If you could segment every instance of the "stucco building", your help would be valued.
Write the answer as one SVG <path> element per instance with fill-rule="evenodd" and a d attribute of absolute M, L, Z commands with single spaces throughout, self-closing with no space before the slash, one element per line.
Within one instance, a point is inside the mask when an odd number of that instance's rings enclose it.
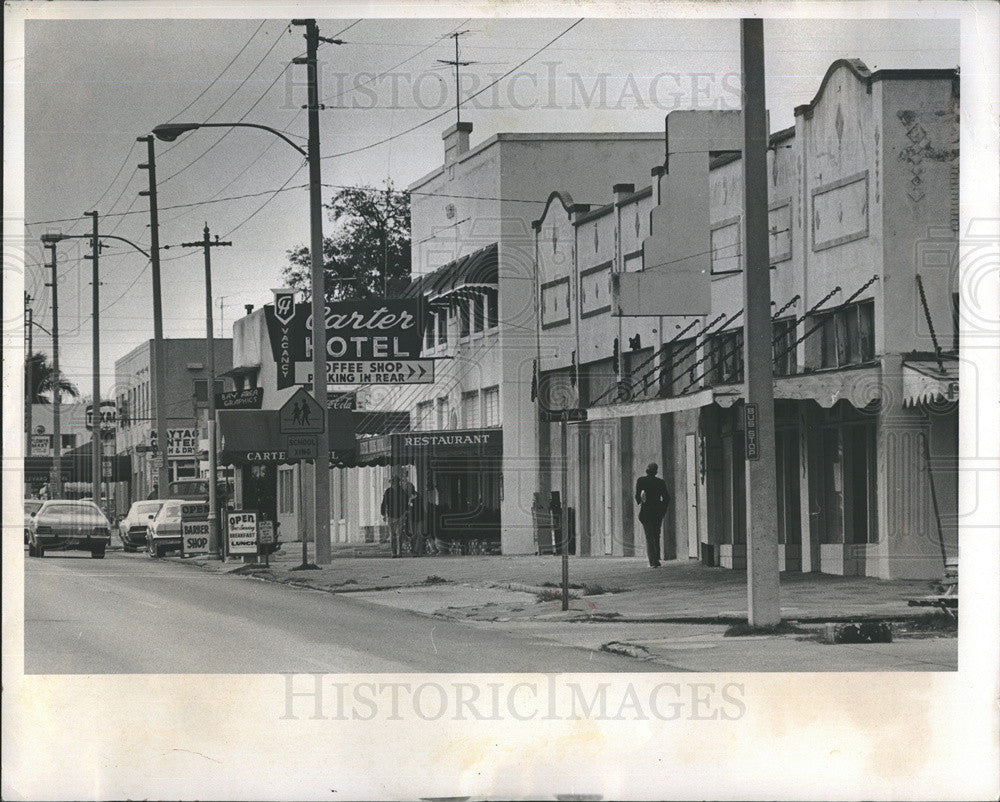
<path fill-rule="evenodd" d="M 782 569 L 885 577 L 939 577 L 943 554 L 957 558 L 957 353 L 958 289 L 953 270 L 958 218 L 958 76 L 951 70 L 870 71 L 855 59 L 832 63 L 813 100 L 795 110 L 795 126 L 771 136 L 769 154 L 769 213 L 780 558 Z M 543 212 L 534 222 L 538 272 L 540 404 L 543 409 L 587 409 L 585 423 L 538 422 L 541 491 L 561 490 L 575 512 L 579 554 L 633 554 L 642 549 L 631 492 L 644 464 L 658 461 L 674 499 L 664 527 L 664 553 L 740 569 L 746 560 L 743 391 L 742 164 L 735 148 L 705 153 L 707 193 L 670 179 L 670 156 L 691 144 L 671 135 L 671 115 L 667 119 L 666 159 L 653 162 L 649 186 L 609 182 L 609 201 L 597 209 L 555 184 Z M 622 302 L 625 287 L 643 286 L 625 274 L 686 267 L 700 257 L 709 283 L 709 313 L 655 316 Z M 740 130 L 739 112 L 674 112 L 697 116 L 705 130 Z M 670 221 L 702 202 L 703 193 L 708 225 L 688 234 Z"/>

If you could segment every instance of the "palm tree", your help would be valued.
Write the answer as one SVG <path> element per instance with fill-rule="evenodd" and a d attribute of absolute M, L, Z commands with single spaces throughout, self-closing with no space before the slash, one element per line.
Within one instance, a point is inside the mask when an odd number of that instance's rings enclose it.
<path fill-rule="evenodd" d="M 51 399 L 45 394 L 51 394 L 55 388 L 56 377 L 53 369 L 46 356 L 39 352 L 30 354 L 25 363 L 25 381 L 30 390 L 32 404 L 51 404 Z M 58 386 L 61 394 L 75 399 L 81 396 L 76 386 L 60 372 L 58 379 Z"/>

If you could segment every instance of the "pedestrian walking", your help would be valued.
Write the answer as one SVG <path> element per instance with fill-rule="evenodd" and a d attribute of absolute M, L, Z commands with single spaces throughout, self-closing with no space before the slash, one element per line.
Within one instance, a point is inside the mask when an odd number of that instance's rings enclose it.
<path fill-rule="evenodd" d="M 660 567 L 660 539 L 662 524 L 670 498 L 664 481 L 657 476 L 658 468 L 657 463 L 650 463 L 646 469 L 646 474 L 637 480 L 635 494 L 635 500 L 639 507 L 639 520 L 643 527 L 645 533 L 647 553 L 650 567 Z"/>
<path fill-rule="evenodd" d="M 414 491 L 409 500 L 408 519 L 411 535 L 411 552 L 414 557 L 424 556 L 425 550 L 426 526 L 426 510 L 423 498 L 418 492 Z"/>
<path fill-rule="evenodd" d="M 384 493 L 380 510 L 389 527 L 391 552 L 393 558 L 401 556 L 402 542 L 405 533 L 408 504 L 408 495 L 398 475 L 393 475 L 389 486 Z"/>

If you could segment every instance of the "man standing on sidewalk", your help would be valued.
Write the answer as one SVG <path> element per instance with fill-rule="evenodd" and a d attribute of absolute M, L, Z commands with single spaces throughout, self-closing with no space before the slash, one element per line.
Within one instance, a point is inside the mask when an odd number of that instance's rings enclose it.
<path fill-rule="evenodd" d="M 381 502 L 381 515 L 386 520 L 389 527 L 392 557 L 399 557 L 401 553 L 401 544 L 408 505 L 408 494 L 401 481 L 399 476 L 394 474 Z"/>
<path fill-rule="evenodd" d="M 651 567 L 656 568 L 660 566 L 660 539 L 662 523 L 669 501 L 669 495 L 664 481 L 657 476 L 658 468 L 657 463 L 650 463 L 647 467 L 645 476 L 638 479 L 635 492 L 635 501 L 640 507 L 638 516 L 645 533 L 648 560 Z"/>

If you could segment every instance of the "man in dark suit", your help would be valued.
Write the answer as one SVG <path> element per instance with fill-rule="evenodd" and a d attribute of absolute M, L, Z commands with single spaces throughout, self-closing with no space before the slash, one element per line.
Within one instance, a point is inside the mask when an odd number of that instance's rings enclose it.
<path fill-rule="evenodd" d="M 657 476 L 658 468 L 657 463 L 650 463 L 646 470 L 646 475 L 638 479 L 635 492 L 635 500 L 639 507 L 639 518 L 645 533 L 647 552 L 650 567 L 660 567 L 660 538 L 662 523 L 669 501 L 669 495 L 664 481 Z"/>

